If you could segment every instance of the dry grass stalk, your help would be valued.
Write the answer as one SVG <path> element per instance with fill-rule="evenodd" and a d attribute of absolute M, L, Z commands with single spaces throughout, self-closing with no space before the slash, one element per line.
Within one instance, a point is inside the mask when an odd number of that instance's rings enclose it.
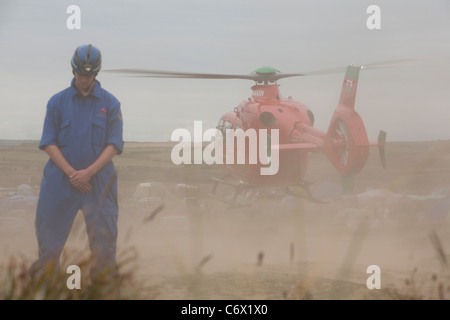
<path fill-rule="evenodd" d="M 44 271 L 39 274 L 32 276 L 28 273 L 29 263 L 26 259 L 12 257 L 7 265 L 3 267 L 3 276 L 0 280 L 1 285 L 0 298 L 4 300 L 108 300 L 131 299 L 139 298 L 139 288 L 134 284 L 133 277 L 133 268 L 129 267 L 135 261 L 135 256 L 133 250 L 128 250 L 120 257 L 118 264 L 118 270 L 105 270 L 92 278 L 90 276 L 90 268 L 92 264 L 92 257 L 78 259 L 75 263 L 67 263 L 66 259 L 62 256 L 61 268 L 58 269 L 55 265 L 50 265 L 46 267 Z M 63 266 L 67 266 L 76 264 L 80 269 L 80 289 L 69 289 L 68 282 L 71 273 L 67 273 Z M 79 252 L 74 252 L 71 256 L 81 256 Z"/>

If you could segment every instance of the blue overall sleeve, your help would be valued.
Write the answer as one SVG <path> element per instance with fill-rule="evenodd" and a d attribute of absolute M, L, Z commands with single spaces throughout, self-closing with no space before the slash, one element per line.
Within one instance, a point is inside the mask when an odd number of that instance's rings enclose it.
<path fill-rule="evenodd" d="M 59 126 L 58 125 L 59 120 L 58 117 L 53 99 L 50 99 L 47 105 L 46 113 L 44 121 L 43 131 L 41 139 L 39 146 L 39 149 L 43 150 L 46 146 L 51 145 L 58 145 L 57 140 L 57 135 Z"/>
<path fill-rule="evenodd" d="M 115 100 L 110 110 L 109 114 L 108 125 L 108 129 L 106 143 L 114 145 L 118 151 L 118 154 L 121 154 L 123 151 L 123 144 L 124 146 L 123 137 L 123 122 L 120 105 L 119 101 Z"/>

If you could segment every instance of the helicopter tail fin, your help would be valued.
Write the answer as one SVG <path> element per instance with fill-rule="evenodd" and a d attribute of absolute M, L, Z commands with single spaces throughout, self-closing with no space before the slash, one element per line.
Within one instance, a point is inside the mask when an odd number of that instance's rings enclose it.
<path fill-rule="evenodd" d="M 346 72 L 342 86 L 341 95 L 339 101 L 338 107 L 340 106 L 354 110 L 355 101 L 358 81 L 359 76 L 359 72 L 362 66 L 350 65 L 346 68 Z"/>

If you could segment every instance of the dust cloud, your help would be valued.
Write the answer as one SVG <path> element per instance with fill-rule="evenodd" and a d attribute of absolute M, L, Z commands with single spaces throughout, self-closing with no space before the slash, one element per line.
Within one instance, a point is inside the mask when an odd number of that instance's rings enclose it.
<path fill-rule="evenodd" d="M 169 196 L 152 198 L 139 204 L 133 196 L 140 181 L 149 181 L 141 174 L 135 174 L 136 168 L 119 163 L 120 212 L 119 221 L 118 260 L 126 270 L 133 270 L 134 287 L 140 299 L 418 299 L 449 298 L 448 244 L 450 239 L 449 224 L 447 217 L 448 207 L 439 215 L 435 210 L 449 195 L 447 186 L 449 157 L 445 143 L 424 143 L 435 152 L 418 154 L 412 159 L 411 148 L 423 149 L 422 145 L 418 146 L 406 143 L 389 144 L 391 155 L 388 169 L 383 171 L 376 154 L 369 158 L 366 168 L 356 177 L 354 195 L 343 195 L 339 190 L 339 178 L 325 159 L 318 155 L 312 155 L 307 180 L 315 182 L 310 185 L 310 195 L 301 187 L 292 187 L 288 195 L 283 189 L 249 189 L 236 200 L 243 206 L 233 207 L 209 196 L 210 186 L 206 179 L 196 184 L 194 179 L 189 185 L 199 189 L 195 194 L 176 194 L 168 191 Z M 28 263 L 37 257 L 37 246 L 33 226 L 34 212 L 15 210 L 2 214 L 2 231 L 0 235 L 1 265 L 9 264 L 11 257 L 21 257 Z M 76 263 L 78 257 L 70 254 L 71 250 L 77 250 L 85 254 L 89 252 L 84 222 L 80 213 L 75 221 L 65 249 L 68 256 L 67 263 Z M 368 267 L 374 265 L 380 268 L 381 289 L 369 290 L 366 284 L 371 274 L 367 272 Z M 174 190 L 177 176 L 167 175 L 167 182 L 159 176 L 158 182 L 169 190 Z M 7 225 L 7 217 L 15 217 L 10 221 L 20 225 Z M 154 170 L 148 175 L 156 175 Z"/>

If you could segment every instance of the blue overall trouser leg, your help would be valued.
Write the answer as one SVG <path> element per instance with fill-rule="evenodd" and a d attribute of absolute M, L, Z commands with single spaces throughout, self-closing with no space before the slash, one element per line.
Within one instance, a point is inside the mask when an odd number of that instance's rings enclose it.
<path fill-rule="evenodd" d="M 62 181 L 58 188 L 54 188 L 48 185 L 42 188 L 37 208 L 35 225 L 38 244 L 39 259 L 30 267 L 30 273 L 33 274 L 45 272 L 45 268 L 52 266 L 59 270 L 60 256 L 69 235 L 78 210 L 82 210 L 85 222 L 92 258 L 91 276 L 94 277 L 102 272 L 109 272 L 108 276 L 118 275 L 116 261 L 117 221 L 118 217 L 116 207 L 104 208 L 104 201 L 95 203 L 95 198 L 102 200 L 104 198 L 93 194 L 81 194 L 72 188 L 67 182 Z"/>

